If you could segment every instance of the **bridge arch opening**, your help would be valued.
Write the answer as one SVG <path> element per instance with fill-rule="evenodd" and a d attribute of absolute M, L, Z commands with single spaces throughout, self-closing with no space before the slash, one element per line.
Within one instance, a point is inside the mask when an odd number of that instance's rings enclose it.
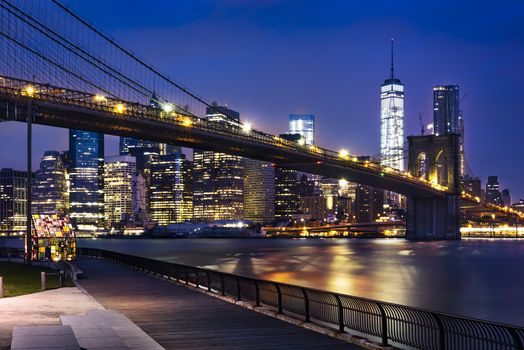
<path fill-rule="evenodd" d="M 441 149 L 437 154 L 436 161 L 435 159 L 436 173 L 436 180 L 439 185 L 448 187 L 448 162 L 447 157 L 445 152 Z"/>
<path fill-rule="evenodd" d="M 427 156 L 425 152 L 420 152 L 417 158 L 417 171 L 416 176 L 419 177 L 426 179 L 428 178 Z"/>

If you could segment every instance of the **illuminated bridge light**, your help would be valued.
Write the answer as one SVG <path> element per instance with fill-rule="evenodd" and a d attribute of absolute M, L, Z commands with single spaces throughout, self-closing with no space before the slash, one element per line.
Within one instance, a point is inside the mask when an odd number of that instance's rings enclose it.
<path fill-rule="evenodd" d="M 192 120 L 190 118 L 186 117 L 185 119 L 184 117 L 183 124 L 184 126 L 189 127 L 192 125 Z"/>
<path fill-rule="evenodd" d="M 252 124 L 248 122 L 242 124 L 242 131 L 245 133 L 250 133 L 252 129 Z"/>
<path fill-rule="evenodd" d="M 115 112 L 120 114 L 125 112 L 125 106 L 122 104 L 121 103 L 117 104 L 114 108 Z"/>
<path fill-rule="evenodd" d="M 305 144 L 305 140 L 306 139 L 302 138 L 298 140 L 298 144 L 301 146 L 304 146 Z"/>
<path fill-rule="evenodd" d="M 98 94 L 93 97 L 94 101 L 99 103 L 104 102 L 108 101 L 107 100 L 105 96 Z"/>
<path fill-rule="evenodd" d="M 350 155 L 349 154 L 348 150 L 344 149 L 343 149 L 339 151 L 339 157 L 344 158 L 346 158 Z"/>
<path fill-rule="evenodd" d="M 25 94 L 31 97 L 35 94 L 36 90 L 35 89 L 32 85 L 28 85 L 23 91 L 25 92 Z"/>
<path fill-rule="evenodd" d="M 163 104 L 162 105 L 162 110 L 167 113 L 169 113 L 173 111 L 174 109 L 172 104 L 170 103 L 165 103 Z"/>

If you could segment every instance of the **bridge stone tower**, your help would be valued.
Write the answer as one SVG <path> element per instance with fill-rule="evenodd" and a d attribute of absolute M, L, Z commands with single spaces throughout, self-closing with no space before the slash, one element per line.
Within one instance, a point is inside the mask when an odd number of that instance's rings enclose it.
<path fill-rule="evenodd" d="M 407 223 L 406 238 L 414 240 L 455 239 L 460 239 L 460 170 L 459 135 L 453 134 L 441 135 L 413 136 L 408 137 L 409 151 L 408 169 L 410 174 L 416 177 L 423 177 L 431 182 L 448 188 L 450 192 L 443 196 L 411 196 L 407 198 Z"/>

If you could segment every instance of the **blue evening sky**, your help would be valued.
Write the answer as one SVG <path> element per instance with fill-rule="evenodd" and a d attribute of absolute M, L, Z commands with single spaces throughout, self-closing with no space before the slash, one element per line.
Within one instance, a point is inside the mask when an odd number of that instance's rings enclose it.
<path fill-rule="evenodd" d="M 230 105 L 259 129 L 275 133 L 287 131 L 288 113 L 314 113 L 317 121 L 316 144 L 334 149 L 347 148 L 353 153 L 375 155 L 379 154 L 379 86 L 389 74 L 389 39 L 395 37 L 396 75 L 406 85 L 405 112 L 406 135 L 420 134 L 418 114 L 422 113 L 425 124 L 432 122 L 432 86 L 436 84 L 459 84 L 462 94 L 468 93 L 462 104 L 466 130 L 466 157 L 474 175 L 481 177 L 484 183 L 488 175 L 498 175 L 502 188 L 510 188 L 513 201 L 524 198 L 524 165 L 522 151 L 524 122 L 524 3 L 518 0 L 486 1 L 400 1 L 196 0 L 184 1 L 66 0 L 66 4 L 101 30 L 191 90 L 208 100 Z M 24 126 L 5 123 L 0 129 L 0 167 L 24 168 L 25 135 L 19 132 Z M 35 145 L 35 167 L 44 150 L 68 148 L 66 130 L 37 127 Z M 116 153 L 117 138 L 107 137 L 106 156 Z"/>

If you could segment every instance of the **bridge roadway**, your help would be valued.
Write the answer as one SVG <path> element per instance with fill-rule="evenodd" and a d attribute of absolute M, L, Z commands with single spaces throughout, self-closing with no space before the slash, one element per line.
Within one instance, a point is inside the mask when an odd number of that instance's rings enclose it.
<path fill-rule="evenodd" d="M 119 311 L 130 319 L 166 349 L 233 349 L 237 350 L 248 349 L 358 349 L 362 348 L 285 322 L 200 293 L 166 280 L 153 277 L 129 268 L 106 261 L 89 258 L 80 258 L 77 263 L 86 276 L 77 282 L 105 307 Z"/>
<path fill-rule="evenodd" d="M 219 123 L 190 115 L 186 112 L 174 111 L 167 112 L 147 106 L 108 98 L 92 94 L 0 76 L 0 119 L 25 122 L 27 117 L 27 107 L 30 102 L 34 113 L 33 122 L 37 124 L 99 132 L 106 134 L 131 137 L 205 150 L 212 150 L 270 162 L 278 166 L 337 179 L 344 178 L 351 181 L 415 197 L 443 197 L 448 193 L 447 189 L 430 182 L 390 168 L 385 168 L 375 163 L 315 146 L 303 145 L 255 130 L 242 130 L 241 126 L 236 127 L 226 123 Z"/>

